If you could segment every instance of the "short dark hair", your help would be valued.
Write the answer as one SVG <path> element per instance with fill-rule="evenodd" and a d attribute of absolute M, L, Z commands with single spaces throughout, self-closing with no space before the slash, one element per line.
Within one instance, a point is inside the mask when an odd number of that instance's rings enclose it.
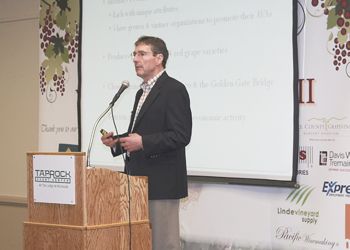
<path fill-rule="evenodd" d="M 163 56 L 162 66 L 165 68 L 169 55 L 169 53 L 165 43 L 161 38 L 150 36 L 142 36 L 138 38 L 139 39 L 135 42 L 135 46 L 137 46 L 141 44 L 150 45 L 152 50 L 153 54 L 162 54 Z"/>

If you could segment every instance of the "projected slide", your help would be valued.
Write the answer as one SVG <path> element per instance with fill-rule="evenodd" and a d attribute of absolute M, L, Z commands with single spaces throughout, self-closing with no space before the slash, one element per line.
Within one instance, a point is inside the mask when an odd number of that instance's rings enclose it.
<path fill-rule="evenodd" d="M 293 173 L 294 125 L 295 105 L 294 101 L 293 26 L 293 1 L 227 0 L 208 1 L 192 0 L 102 0 L 100 1 L 83 1 L 82 46 L 82 126 L 83 151 L 87 150 L 92 128 L 97 118 L 105 109 L 119 88 L 122 80 L 128 80 L 131 84 L 114 106 L 114 113 L 119 134 L 126 132 L 136 92 L 143 81 L 136 76 L 131 56 L 137 38 L 143 35 L 160 36 L 167 44 L 170 54 L 166 70 L 168 74 L 184 83 L 190 95 L 193 118 L 193 136 L 187 152 L 188 175 L 279 180 L 290 181 Z M 90 155 L 92 165 L 106 166 L 117 169 L 124 165 L 121 157 L 113 158 L 109 150 L 99 140 L 101 134 L 97 133 Z M 115 130 L 109 113 L 101 122 L 96 130 L 103 128 L 110 131 Z"/>

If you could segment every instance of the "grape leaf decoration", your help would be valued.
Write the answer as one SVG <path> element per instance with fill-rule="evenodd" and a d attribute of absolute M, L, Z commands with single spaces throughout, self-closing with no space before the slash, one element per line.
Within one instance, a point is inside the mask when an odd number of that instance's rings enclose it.
<path fill-rule="evenodd" d="M 40 90 L 42 95 L 45 95 L 49 102 L 54 102 L 58 96 L 63 96 L 66 91 L 66 87 L 68 75 L 68 65 L 76 62 L 78 57 L 79 39 L 79 1 L 73 0 L 40 0 L 40 18 L 39 23 L 40 49 L 42 52 L 43 58 L 41 62 L 39 75 L 40 83 Z"/>
<path fill-rule="evenodd" d="M 350 77 L 349 63 L 350 51 L 350 0 L 311 0 L 311 5 L 314 7 L 320 7 L 323 9 L 323 13 L 327 16 L 327 30 L 329 30 L 333 33 L 329 36 L 329 42 L 331 42 L 331 52 L 333 56 L 333 65 L 336 71 L 339 71 L 340 68 L 344 66 L 346 67 L 346 74 Z"/>

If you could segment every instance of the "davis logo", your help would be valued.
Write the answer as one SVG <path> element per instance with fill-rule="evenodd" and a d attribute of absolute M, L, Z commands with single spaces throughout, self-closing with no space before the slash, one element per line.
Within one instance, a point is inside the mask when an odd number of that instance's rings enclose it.
<path fill-rule="evenodd" d="M 319 156 L 319 165 L 322 166 L 327 166 L 331 167 L 329 169 L 333 171 L 350 171 L 349 166 L 350 168 L 350 152 L 348 151 L 320 151 Z"/>
<path fill-rule="evenodd" d="M 350 197 L 350 185 L 340 184 L 339 185 L 337 181 L 324 181 L 322 192 L 326 194 L 326 196 L 342 197 L 347 196 L 345 197 Z"/>
<path fill-rule="evenodd" d="M 328 158 L 328 152 L 326 151 L 320 151 L 319 156 L 319 165 L 322 166 L 327 166 Z"/>

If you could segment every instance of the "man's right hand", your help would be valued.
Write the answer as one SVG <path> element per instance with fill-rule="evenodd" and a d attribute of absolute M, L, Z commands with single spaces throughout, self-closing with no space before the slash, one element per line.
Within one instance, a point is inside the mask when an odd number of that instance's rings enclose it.
<path fill-rule="evenodd" d="M 113 136 L 113 132 L 109 132 L 107 133 L 101 137 L 101 140 L 103 144 L 109 147 L 114 147 L 118 141 L 118 139 L 114 139 Z"/>

